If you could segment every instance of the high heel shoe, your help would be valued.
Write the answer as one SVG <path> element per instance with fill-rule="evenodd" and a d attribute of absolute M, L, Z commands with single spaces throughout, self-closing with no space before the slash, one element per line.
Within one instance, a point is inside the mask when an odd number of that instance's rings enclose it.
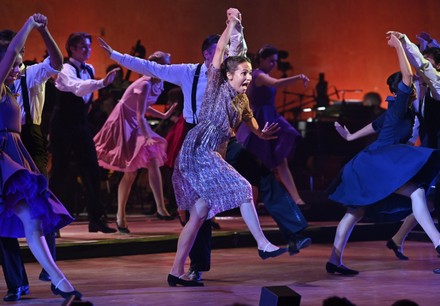
<path fill-rule="evenodd" d="M 129 227 L 120 227 L 116 221 L 116 226 L 119 233 L 124 234 L 129 234 L 130 232 L 131 231 L 127 228 Z"/>
<path fill-rule="evenodd" d="M 196 287 L 203 286 L 205 285 L 201 282 L 196 281 L 192 280 L 186 280 L 176 276 L 169 274 L 167 280 L 168 284 L 172 287 L 176 287 L 178 285 L 186 286 L 187 287 Z"/>
<path fill-rule="evenodd" d="M 261 259 L 265 260 L 266 259 L 276 257 L 281 255 L 287 252 L 287 248 L 280 248 L 274 251 L 266 251 L 267 247 L 271 244 L 269 242 L 264 249 L 265 250 L 262 250 L 258 249 L 258 253 Z"/>
<path fill-rule="evenodd" d="M 342 275 L 355 275 L 359 274 L 359 272 L 355 270 L 349 269 L 350 268 L 343 266 L 345 265 L 340 265 L 338 266 L 330 262 L 327 262 L 326 265 L 326 269 L 327 273 L 331 274 L 338 273 Z"/>
<path fill-rule="evenodd" d="M 167 221 L 174 220 L 174 217 L 172 216 L 161 215 L 161 214 L 157 212 L 156 215 L 159 220 L 163 220 Z"/>
<path fill-rule="evenodd" d="M 401 260 L 407 260 L 410 258 L 406 256 L 400 251 L 399 245 L 398 247 L 392 239 L 391 239 L 387 241 L 386 245 L 389 249 L 393 251 L 396 257 Z"/>
<path fill-rule="evenodd" d="M 74 290 L 69 292 L 65 292 L 57 288 L 63 281 L 68 281 L 64 278 L 60 280 L 56 286 L 53 284 L 51 284 L 51 291 L 52 291 L 54 295 L 59 295 L 65 299 L 67 299 L 71 297 L 71 296 L 75 296 L 75 300 L 81 300 L 82 296 L 82 294 L 78 291 L 74 289 Z"/>

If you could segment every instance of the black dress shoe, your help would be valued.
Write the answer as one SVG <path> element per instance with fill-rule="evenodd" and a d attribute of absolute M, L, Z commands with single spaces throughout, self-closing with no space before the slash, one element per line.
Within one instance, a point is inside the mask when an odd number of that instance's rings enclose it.
<path fill-rule="evenodd" d="M 79 291 L 75 290 L 74 290 L 70 292 L 65 292 L 55 287 L 55 285 L 51 284 L 51 291 L 52 291 L 54 295 L 59 295 L 65 299 L 67 299 L 71 297 L 71 296 L 75 296 L 75 300 L 81 300 L 82 296 L 82 295 Z"/>
<path fill-rule="evenodd" d="M 326 264 L 326 269 L 327 273 L 331 274 L 338 273 L 342 275 L 355 275 L 359 274 L 359 272 L 355 270 L 349 269 L 350 268 L 343 266 L 345 265 L 340 265 L 338 266 L 332 263 L 328 262 Z"/>
<path fill-rule="evenodd" d="M 90 221 L 89 226 L 89 232 L 94 232 L 111 233 L 115 233 L 117 230 L 108 226 L 106 222 L 100 219 L 101 220 L 94 221 Z"/>
<path fill-rule="evenodd" d="M 29 285 L 25 285 L 12 290 L 8 290 L 7 294 L 4 296 L 3 300 L 6 301 L 19 301 L 22 295 L 27 295 L 30 293 L 29 289 Z"/>
<path fill-rule="evenodd" d="M 49 274 L 43 269 L 39 275 L 39 280 L 42 281 L 51 281 L 51 278 Z"/>
<path fill-rule="evenodd" d="M 169 274 L 167 280 L 168 284 L 172 287 L 177 287 L 175 286 L 180 285 L 190 287 L 194 287 L 203 286 L 205 285 L 201 282 L 196 281 L 192 280 L 187 280 L 177 277 L 173 275 Z"/>
<path fill-rule="evenodd" d="M 262 250 L 258 250 L 258 253 L 261 259 L 265 260 L 266 259 L 276 257 L 281 255 L 287 252 L 287 248 L 279 248 L 278 250 L 272 251 L 271 252 Z"/>
<path fill-rule="evenodd" d="M 393 251 L 396 257 L 401 260 L 407 260 L 410 258 L 406 256 L 399 250 L 399 248 L 392 239 L 391 239 L 387 241 L 386 246 Z"/>
<path fill-rule="evenodd" d="M 311 245 L 313 243 L 312 242 L 311 238 L 299 236 L 299 235 L 293 240 L 289 241 L 288 248 L 289 254 L 292 255 L 298 254 L 300 250 L 305 248 Z"/>

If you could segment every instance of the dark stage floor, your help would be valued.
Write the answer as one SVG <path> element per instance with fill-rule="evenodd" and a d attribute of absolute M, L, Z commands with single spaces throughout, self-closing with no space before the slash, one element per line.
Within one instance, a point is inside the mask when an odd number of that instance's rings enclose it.
<path fill-rule="evenodd" d="M 84 295 L 84 299 L 91 301 L 95 305 L 234 305 L 258 305 L 262 286 L 287 286 L 301 295 L 301 306 L 320 306 L 325 298 L 332 295 L 345 296 L 357 305 L 391 305 L 396 299 L 409 298 L 425 306 L 438 305 L 440 276 L 433 273 L 432 269 L 440 267 L 440 262 L 431 243 L 412 240 L 407 242 L 405 252 L 410 257 L 410 261 L 399 261 L 385 246 L 385 241 L 395 229 L 396 225 L 381 225 L 361 224 L 354 232 L 345 254 L 345 263 L 351 267 L 360 270 L 361 274 L 355 277 L 343 277 L 326 274 L 325 264 L 330 253 L 336 222 L 312 222 L 305 234 L 313 238 L 315 244 L 294 256 L 284 255 L 278 258 L 263 261 L 258 257 L 255 245 L 240 217 L 224 217 L 217 219 L 223 228 L 214 232 L 212 262 L 211 271 L 203 274 L 205 288 L 170 288 L 165 280 L 173 260 L 177 236 L 181 228 L 177 220 L 161 221 L 152 216 L 129 215 L 130 235 L 87 233 L 87 222 L 76 222 L 62 230 L 58 241 L 59 265 L 75 285 Z M 40 268 L 34 261 L 26 264 L 31 285 L 31 294 L 16 303 L 3 303 L 13 305 L 61 305 L 62 300 L 50 293 L 48 284 L 37 280 Z M 261 222 L 264 230 L 271 240 L 283 245 L 284 239 L 269 216 L 261 216 Z M 27 248 L 23 245 L 25 257 L 31 261 Z M 1 287 L 6 292 L 4 281 Z"/>

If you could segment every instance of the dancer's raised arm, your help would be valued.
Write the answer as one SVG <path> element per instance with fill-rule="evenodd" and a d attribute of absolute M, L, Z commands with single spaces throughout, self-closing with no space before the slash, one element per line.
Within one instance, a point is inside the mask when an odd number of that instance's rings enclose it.
<path fill-rule="evenodd" d="M 216 50 L 213 59 L 212 63 L 215 68 L 220 69 L 220 68 L 225 56 L 225 51 L 230 39 L 232 32 L 236 25 L 239 21 L 240 12 L 234 8 L 230 8 L 227 12 L 228 19 L 227 21 L 227 25 L 220 38 L 217 44 Z"/>
<path fill-rule="evenodd" d="M 10 43 L 0 64 L 0 82 L 3 83 L 8 75 L 17 55 L 22 49 L 29 34 L 34 27 L 41 26 L 35 19 L 36 14 L 28 18 L 24 25 L 20 30 L 14 37 Z"/>

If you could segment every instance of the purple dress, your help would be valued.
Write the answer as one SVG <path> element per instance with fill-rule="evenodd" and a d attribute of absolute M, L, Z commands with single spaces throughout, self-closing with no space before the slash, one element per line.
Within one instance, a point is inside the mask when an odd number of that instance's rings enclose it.
<path fill-rule="evenodd" d="M 107 169 L 124 172 L 132 172 L 142 168 L 146 168 L 153 158 L 157 160 L 158 166 L 162 166 L 166 159 L 166 151 L 167 143 L 165 139 L 161 137 L 156 133 L 150 130 L 150 135 L 157 143 L 147 146 L 145 143 L 145 139 L 140 130 L 137 118 L 137 103 L 140 98 L 149 106 L 153 105 L 163 90 L 163 82 L 152 82 L 150 77 L 144 76 L 135 81 L 126 90 L 122 98 L 118 103 L 101 129 L 94 138 L 99 165 Z"/>
<path fill-rule="evenodd" d="M 199 198 L 204 199 L 209 207 L 208 220 L 221 212 L 235 208 L 243 203 L 252 199 L 252 192 L 251 185 L 230 165 L 224 159 L 228 141 L 232 134 L 232 129 L 236 128 L 242 120 L 249 120 L 253 117 L 246 94 L 239 95 L 224 79 L 220 71 L 211 66 L 208 71 L 208 83 L 199 117 L 200 121 L 187 135 L 177 158 L 173 175 L 173 185 L 179 210 L 189 210 Z"/>
<path fill-rule="evenodd" d="M 69 224 L 74 220 L 65 208 L 53 194 L 48 190 L 48 186 L 46 178 L 40 174 L 37 168 L 23 144 L 20 137 L 21 124 L 20 116 L 21 118 L 20 108 L 14 97 L 7 93 L 0 102 L 0 181 L 1 185 L 0 196 L 0 236 L 5 237 L 16 238 L 25 237 L 24 228 L 22 222 L 14 213 L 14 206 L 22 201 L 26 201 L 30 209 L 30 214 L 33 219 L 40 219 L 43 234 L 47 234 L 55 231 Z M 3 86 L 3 93 L 6 89 Z"/>
<path fill-rule="evenodd" d="M 297 145 L 301 137 L 298 131 L 292 127 L 290 123 L 277 113 L 275 105 L 276 88 L 268 86 L 256 86 L 255 81 L 259 74 L 265 73 L 257 68 L 253 73 L 253 78 L 247 91 L 254 116 L 257 121 L 260 128 L 263 128 L 266 122 L 272 123 L 276 122 L 281 129 L 275 134 L 279 138 L 272 140 L 263 140 L 251 132 L 247 126 L 242 124 L 237 131 L 237 140 L 249 151 L 253 154 L 269 169 L 273 169 L 282 163 L 285 158 L 289 159 L 293 157 Z"/>

